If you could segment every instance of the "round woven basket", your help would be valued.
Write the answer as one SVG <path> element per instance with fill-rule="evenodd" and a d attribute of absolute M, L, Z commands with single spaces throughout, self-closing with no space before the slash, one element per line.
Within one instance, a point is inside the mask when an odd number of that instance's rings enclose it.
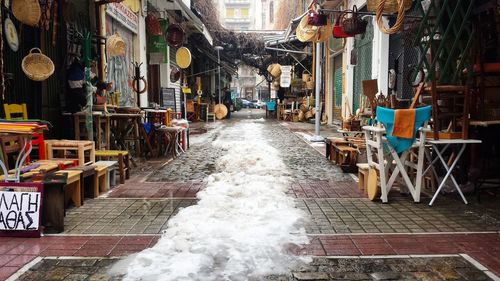
<path fill-rule="evenodd" d="M 22 23 L 31 26 L 37 26 L 40 20 L 41 16 L 41 8 L 38 0 L 13 0 L 12 5 L 12 12 L 16 19 Z"/>
<path fill-rule="evenodd" d="M 385 0 L 384 11 L 386 13 L 396 13 L 398 10 L 398 1 L 404 1 L 404 6 L 406 11 L 412 7 L 413 0 Z M 367 0 L 367 10 L 371 12 L 375 12 L 376 11 L 379 4 L 382 0 Z"/>
<path fill-rule="evenodd" d="M 51 59 L 43 54 L 39 48 L 33 48 L 28 55 L 23 58 L 21 65 L 23 71 L 29 79 L 36 81 L 44 81 L 54 73 L 55 67 Z"/>
<path fill-rule="evenodd" d="M 168 28 L 166 32 L 166 39 L 168 44 L 172 47 L 179 47 L 183 44 L 184 40 L 184 31 L 180 25 L 176 24 L 171 24 Z"/>
<path fill-rule="evenodd" d="M 307 81 L 306 84 L 306 88 L 310 90 L 314 89 L 315 85 L 315 82 L 311 80 L 309 81 Z"/>
<path fill-rule="evenodd" d="M 227 107 L 223 104 L 218 104 L 214 106 L 214 112 L 217 119 L 222 119 L 227 115 L 228 111 Z"/>

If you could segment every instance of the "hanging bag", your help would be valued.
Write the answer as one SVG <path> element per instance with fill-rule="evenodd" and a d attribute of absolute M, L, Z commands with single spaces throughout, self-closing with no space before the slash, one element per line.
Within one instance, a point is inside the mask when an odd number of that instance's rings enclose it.
<path fill-rule="evenodd" d="M 333 29 L 333 37 L 336 38 L 343 38 L 352 37 L 352 35 L 350 35 L 344 32 L 343 26 L 341 25 L 342 19 L 345 15 L 345 13 L 339 13 L 339 14 L 336 19 L 335 22 Z"/>
<path fill-rule="evenodd" d="M 343 29 L 346 34 L 353 35 L 365 33 L 367 25 L 368 21 L 361 19 L 361 18 L 358 14 L 358 10 L 356 5 L 354 5 L 353 8 L 351 17 L 348 17 L 344 16 L 342 23 Z"/>
<path fill-rule="evenodd" d="M 328 17 L 327 15 L 322 13 L 323 12 L 318 12 L 315 10 L 310 10 L 308 14 L 308 24 L 314 26 L 326 26 L 328 23 Z"/>

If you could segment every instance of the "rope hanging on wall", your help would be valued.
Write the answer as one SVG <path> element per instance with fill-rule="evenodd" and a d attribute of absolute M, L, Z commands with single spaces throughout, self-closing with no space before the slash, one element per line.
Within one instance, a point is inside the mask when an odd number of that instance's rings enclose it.
<path fill-rule="evenodd" d="M 382 18 L 386 1 L 387 0 L 380 0 L 380 1 L 377 7 L 376 14 L 377 25 L 382 32 L 386 34 L 393 34 L 397 32 L 402 26 L 404 22 L 405 14 L 405 1 L 403 0 L 397 0 L 398 4 L 398 13 L 397 17 L 396 22 L 392 27 L 386 28 L 383 22 Z"/>

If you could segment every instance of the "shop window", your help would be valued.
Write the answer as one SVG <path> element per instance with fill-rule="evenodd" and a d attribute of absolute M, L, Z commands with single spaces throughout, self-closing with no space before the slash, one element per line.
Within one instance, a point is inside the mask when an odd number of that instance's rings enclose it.
<path fill-rule="evenodd" d="M 245 8 L 241 9 L 241 17 L 246 18 L 250 17 L 249 16 L 249 10 L 248 8 Z"/>

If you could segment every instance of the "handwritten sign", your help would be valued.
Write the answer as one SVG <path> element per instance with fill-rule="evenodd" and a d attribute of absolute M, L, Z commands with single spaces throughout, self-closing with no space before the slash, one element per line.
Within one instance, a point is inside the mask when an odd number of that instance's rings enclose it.
<path fill-rule="evenodd" d="M 41 195 L 41 192 L 0 192 L 0 230 L 37 230 L 39 227 L 39 219 Z"/>
<path fill-rule="evenodd" d="M 38 183 L 0 183 L 0 233 L 3 234 L 10 235 L 7 233 L 20 232 L 26 236 L 30 236 L 29 232 L 39 237 L 40 229 L 42 202 L 42 185 Z"/>
<path fill-rule="evenodd" d="M 138 33 L 139 17 L 131 10 L 127 7 L 121 3 L 109 3 L 106 9 L 106 13 L 119 22 L 134 33 Z"/>

